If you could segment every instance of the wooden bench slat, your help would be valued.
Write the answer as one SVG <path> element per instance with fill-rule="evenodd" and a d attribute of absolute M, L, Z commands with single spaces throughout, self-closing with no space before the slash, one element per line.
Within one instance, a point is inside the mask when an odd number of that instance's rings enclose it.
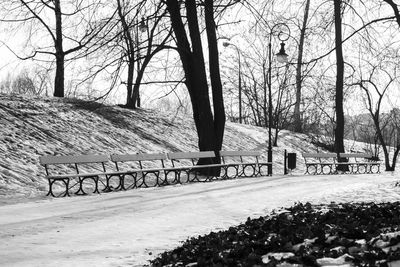
<path fill-rule="evenodd" d="M 252 156 L 256 157 L 261 156 L 261 152 L 257 151 L 220 151 L 220 156 L 239 156 Z"/>
<path fill-rule="evenodd" d="M 350 157 L 363 158 L 368 158 L 372 157 L 372 155 L 365 153 L 339 153 L 340 157 L 346 157 L 346 158 Z"/>
<path fill-rule="evenodd" d="M 150 154 L 144 153 L 141 153 L 137 154 L 112 154 L 111 157 L 111 161 L 116 162 L 136 161 L 153 160 L 166 160 L 167 158 L 166 154 L 164 153 L 154 153 Z"/>
<path fill-rule="evenodd" d="M 214 158 L 215 156 L 215 152 L 213 151 L 201 151 L 199 152 L 177 152 L 167 153 L 167 155 L 168 159 L 172 160 L 179 159 L 190 159 L 209 158 Z"/>
<path fill-rule="evenodd" d="M 41 165 L 58 164 L 65 164 L 84 163 L 96 163 L 105 162 L 109 161 L 109 156 L 107 155 L 78 155 L 74 156 L 41 156 L 39 159 Z"/>
<path fill-rule="evenodd" d="M 305 158 L 336 158 L 337 156 L 337 154 L 335 153 L 304 153 L 301 155 Z"/>

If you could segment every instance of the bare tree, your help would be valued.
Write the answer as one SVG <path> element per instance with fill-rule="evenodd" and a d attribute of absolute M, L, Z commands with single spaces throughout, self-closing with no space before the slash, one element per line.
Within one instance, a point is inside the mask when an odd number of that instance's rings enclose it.
<path fill-rule="evenodd" d="M 382 0 L 385 2 L 390 5 L 390 6 L 393 10 L 393 12 L 395 16 L 397 22 L 400 28 L 400 16 L 399 7 L 398 9 L 399 4 L 397 4 L 392 0 Z"/>
<path fill-rule="evenodd" d="M 301 29 L 300 30 L 300 35 L 298 53 L 297 63 L 296 70 L 296 100 L 294 108 L 294 130 L 297 132 L 302 132 L 302 128 L 301 113 L 300 108 L 302 97 L 301 99 L 302 84 L 302 80 L 304 79 L 302 71 L 303 59 L 304 50 L 304 46 L 306 34 L 308 20 L 310 7 L 310 0 L 306 0 L 304 11 L 304 15 Z"/>
<path fill-rule="evenodd" d="M 363 67 L 358 80 L 351 85 L 358 86 L 364 92 L 365 98 L 365 104 L 368 111 L 371 116 L 376 131 L 376 135 L 382 148 L 384 154 L 386 171 L 394 171 L 396 166 L 397 157 L 400 151 L 400 119 L 398 109 L 394 109 L 388 114 L 382 114 L 382 104 L 385 100 L 385 97 L 391 87 L 397 88 L 399 84 L 398 75 L 398 69 L 399 67 L 395 60 L 390 60 L 383 58 L 377 62 L 378 63 L 369 61 L 363 63 Z M 363 75 L 366 71 L 365 66 L 369 66 L 369 72 L 367 76 Z M 394 147 L 391 161 L 390 159 L 390 147 Z"/>
<path fill-rule="evenodd" d="M 336 56 L 336 82 L 335 105 L 336 116 L 335 139 L 335 149 L 336 153 L 345 152 L 344 147 L 344 119 L 343 100 L 344 78 L 344 64 L 342 44 L 343 43 L 342 36 L 342 23 L 343 1 L 341 0 L 334 0 L 334 16 L 335 34 Z M 339 157 L 339 163 L 342 159 Z M 339 166 L 345 166 L 344 164 Z"/>
<path fill-rule="evenodd" d="M 29 59 L 46 60 L 50 57 L 54 57 L 55 63 L 54 96 L 59 97 L 64 97 L 65 93 L 64 83 L 65 75 L 65 64 L 66 60 L 72 60 L 73 57 L 82 57 L 85 55 L 75 55 L 80 50 L 84 50 L 88 49 L 94 37 L 104 28 L 108 21 L 97 21 L 96 13 L 101 7 L 100 1 L 75 1 L 63 2 L 59 0 L 48 1 L 38 0 L 6 0 L 2 3 L 4 18 L 0 21 L 12 23 L 18 23 L 28 33 L 26 43 L 30 44 L 31 53 L 26 56 L 17 56 L 21 59 L 25 60 Z M 37 34 L 45 39 L 40 40 L 36 39 Z M 53 18 L 49 17 L 51 14 Z"/>
<path fill-rule="evenodd" d="M 185 74 L 185 84 L 189 93 L 192 105 L 194 119 L 199 139 L 198 144 L 200 150 L 212 150 L 219 153 L 222 147 L 225 123 L 225 114 L 219 66 L 219 57 L 217 44 L 215 19 L 216 9 L 212 0 L 206 0 L 198 5 L 203 8 L 208 44 L 209 60 L 209 71 L 211 83 L 213 106 L 213 113 L 209 97 L 209 87 L 207 81 L 207 76 L 201 38 L 200 21 L 197 4 L 195 0 L 188 0 L 184 1 L 185 11 L 188 27 L 187 32 L 183 20 L 184 16 L 181 13 L 181 7 L 179 1 L 167 0 L 166 3 L 177 44 L 179 54 Z M 214 161 L 219 162 L 219 156 Z M 187 35 L 188 30 L 189 36 Z"/>
<path fill-rule="evenodd" d="M 127 99 L 125 107 L 133 109 L 140 106 L 140 97 L 139 90 L 144 73 L 152 58 L 159 52 L 168 47 L 166 44 L 170 39 L 172 32 L 170 28 L 160 27 L 160 23 L 166 18 L 166 10 L 163 2 L 155 3 L 149 3 L 154 9 L 151 14 L 143 13 L 141 20 L 139 18 L 141 11 L 146 9 L 146 12 L 150 12 L 145 5 L 147 1 L 141 1 L 135 5 L 130 5 L 131 1 L 117 0 L 117 7 L 119 19 L 121 26 L 121 34 L 123 42 L 123 51 L 122 57 L 126 59 L 127 71 L 127 77 L 126 81 L 127 91 Z M 141 34 L 147 35 L 140 38 Z M 160 39 L 158 43 L 156 39 Z M 136 70 L 136 78 L 135 75 L 135 68 Z"/>

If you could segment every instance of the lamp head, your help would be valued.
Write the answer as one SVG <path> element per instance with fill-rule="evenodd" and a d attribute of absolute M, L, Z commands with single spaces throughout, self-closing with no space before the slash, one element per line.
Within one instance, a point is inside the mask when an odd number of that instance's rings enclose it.
<path fill-rule="evenodd" d="M 138 27 L 140 28 L 138 29 L 142 32 L 146 32 L 148 28 L 148 27 L 147 25 L 144 17 L 142 17 L 141 21 Z"/>
<path fill-rule="evenodd" d="M 283 42 L 281 42 L 281 46 L 280 51 L 276 54 L 277 58 L 277 61 L 281 63 L 287 63 L 288 61 L 288 56 L 285 51 L 285 47 L 284 49 L 285 43 Z"/>

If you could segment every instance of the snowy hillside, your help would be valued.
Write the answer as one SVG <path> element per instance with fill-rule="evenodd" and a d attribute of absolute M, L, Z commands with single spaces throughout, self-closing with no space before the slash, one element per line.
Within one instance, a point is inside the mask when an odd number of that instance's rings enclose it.
<path fill-rule="evenodd" d="M 32 198 L 43 198 L 47 191 L 47 181 L 44 177 L 44 168 L 37 162 L 40 155 L 52 155 L 99 154 L 178 151 L 197 151 L 197 139 L 192 118 L 176 116 L 172 114 L 162 114 L 147 110 L 128 110 L 115 106 L 108 106 L 96 103 L 70 99 L 44 98 L 21 96 L 0 95 L 0 119 L 1 123 L 0 134 L 0 202 L 12 202 L 17 198 L 21 199 Z M 261 150 L 266 158 L 267 144 L 267 129 L 233 123 L 227 123 L 223 147 L 227 150 Z M 294 152 L 314 151 L 318 150 L 308 142 L 306 136 L 294 134 L 287 131 L 282 131 L 278 140 L 279 147 L 274 147 L 274 173 L 283 174 L 283 151 Z M 298 153 L 298 166 L 297 173 L 302 173 L 303 167 L 303 161 Z"/>
<path fill-rule="evenodd" d="M 0 240 L 0 266 L 7 266 L 110 266 L 144 266 L 162 252 L 176 247 L 187 238 L 227 229 L 245 221 L 247 217 L 256 217 L 267 214 L 273 209 L 290 206 L 295 202 L 328 203 L 333 202 L 377 202 L 398 201 L 400 194 L 396 183 L 399 177 L 391 173 L 361 175 L 357 174 L 327 175 L 302 175 L 304 166 L 300 153 L 306 151 L 318 151 L 305 136 L 282 131 L 278 140 L 279 147 L 274 148 L 274 176 L 240 179 L 153 188 L 148 188 L 68 198 L 46 198 L 47 182 L 44 177 L 44 168 L 39 165 L 38 158 L 42 155 L 59 155 L 183 151 L 195 151 L 197 140 L 191 118 L 179 117 L 143 110 L 134 111 L 75 100 L 49 98 L 45 99 L 0 95 L 0 118 L 1 122 L 0 153 Z M 239 149 L 260 150 L 266 155 L 266 144 L 267 130 L 246 125 L 227 123 L 223 148 L 232 150 Z M 282 176 L 283 149 L 298 153 L 298 167 L 294 175 Z M 347 148 L 362 149 L 364 145 L 348 141 Z"/>

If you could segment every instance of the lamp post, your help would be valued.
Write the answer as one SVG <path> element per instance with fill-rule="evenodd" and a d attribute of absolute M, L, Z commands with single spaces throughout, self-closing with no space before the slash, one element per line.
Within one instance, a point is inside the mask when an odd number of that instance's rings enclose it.
<path fill-rule="evenodd" d="M 275 34 L 277 36 L 281 43 L 280 51 L 276 54 L 278 62 L 283 63 L 288 63 L 288 56 L 286 53 L 284 48 L 285 44 L 284 42 L 288 40 L 290 36 L 290 29 L 286 24 L 282 23 L 276 23 L 270 30 L 268 48 L 269 65 L 268 70 L 268 97 L 269 95 L 268 108 L 268 155 L 267 153 L 268 160 L 271 164 L 268 165 L 268 175 L 272 175 L 272 89 L 271 91 L 272 83 L 272 38 Z"/>
<path fill-rule="evenodd" d="M 148 28 L 147 24 L 144 17 L 143 16 L 139 25 L 139 23 L 137 19 L 136 22 L 136 26 L 137 24 L 136 31 L 136 39 L 137 57 L 137 76 L 139 75 L 140 71 L 140 51 L 139 47 L 140 43 L 139 36 L 139 31 L 142 33 L 146 32 Z M 140 96 L 139 87 L 137 87 L 137 107 L 140 107 L 141 105 L 141 101 Z"/>
<path fill-rule="evenodd" d="M 242 123 L 242 92 L 241 73 L 241 63 L 240 50 L 235 44 L 228 42 L 223 42 L 223 46 L 227 48 L 230 44 L 231 45 L 236 49 L 238 56 L 238 69 L 239 67 L 238 74 L 238 85 L 239 93 L 238 91 L 239 97 L 238 96 L 239 100 L 239 123 Z"/>

